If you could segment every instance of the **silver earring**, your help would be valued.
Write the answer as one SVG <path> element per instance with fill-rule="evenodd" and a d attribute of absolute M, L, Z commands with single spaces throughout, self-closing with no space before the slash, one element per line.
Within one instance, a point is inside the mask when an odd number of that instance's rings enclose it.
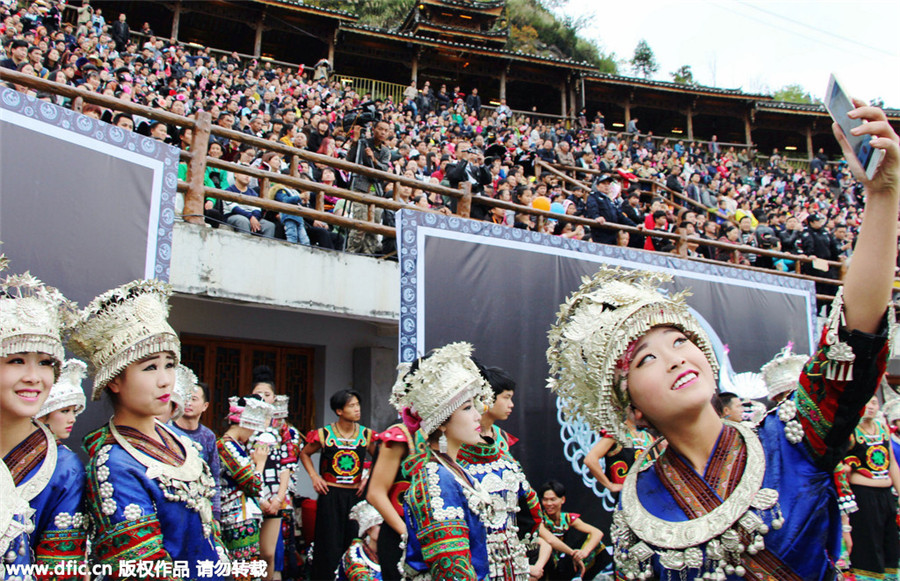
<path fill-rule="evenodd" d="M 439 451 L 443 454 L 447 454 L 448 447 L 446 433 L 443 431 L 438 441 L 439 447 Z"/>

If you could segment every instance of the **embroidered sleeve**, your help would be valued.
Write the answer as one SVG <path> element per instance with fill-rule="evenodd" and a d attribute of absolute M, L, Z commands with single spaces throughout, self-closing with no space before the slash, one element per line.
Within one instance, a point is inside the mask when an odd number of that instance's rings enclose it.
<path fill-rule="evenodd" d="M 386 445 L 390 445 L 390 443 L 395 442 L 409 444 L 406 431 L 398 424 L 393 426 L 392 426 L 380 433 L 374 435 L 374 439 L 381 442 Z"/>
<path fill-rule="evenodd" d="M 239 489 L 248 497 L 258 497 L 263 483 L 261 474 L 255 471 L 252 460 L 248 457 L 240 454 L 233 443 L 220 440 L 217 443 L 219 457 L 225 473 L 233 479 Z"/>
<path fill-rule="evenodd" d="M 35 552 L 35 563 L 48 565 L 50 571 L 67 571 L 65 562 L 82 563 L 86 561 L 86 517 L 82 498 L 85 484 L 85 472 L 81 463 L 69 449 L 60 446 L 58 463 L 48 490 L 49 494 L 48 504 L 43 512 L 48 516 L 43 518 Z M 71 574 L 38 575 L 38 579 L 73 579 L 80 578 L 75 569 L 71 569 Z"/>
<path fill-rule="evenodd" d="M 535 542 L 540 524 L 543 520 L 543 514 L 537 494 L 527 481 L 523 475 L 521 489 L 519 495 L 519 511 L 517 517 L 517 521 L 519 528 L 519 534 L 527 544 Z"/>
<path fill-rule="evenodd" d="M 286 423 L 281 426 L 282 445 L 284 448 L 284 454 L 280 461 L 281 466 L 292 471 L 296 470 L 299 460 L 300 448 L 300 436 L 298 431 L 292 426 Z"/>
<path fill-rule="evenodd" d="M 314 429 L 308 432 L 305 439 L 307 444 L 321 443 L 319 435 L 319 430 Z"/>
<path fill-rule="evenodd" d="M 347 581 L 380 581 L 381 577 L 370 567 L 365 564 L 359 554 L 362 550 L 358 543 L 354 542 L 348 550 L 343 554 L 341 562 Z"/>
<path fill-rule="evenodd" d="M 848 477 L 850 472 L 849 466 L 846 462 L 838 465 L 834 473 L 835 488 L 837 492 L 839 510 L 845 514 L 849 514 L 858 510 L 855 495 L 850 486 Z"/>
<path fill-rule="evenodd" d="M 824 328 L 817 350 L 807 363 L 800 377 L 798 389 L 792 396 L 797 409 L 797 420 L 802 428 L 806 446 L 822 468 L 831 471 L 844 457 L 848 440 L 859 420 L 864 406 L 874 393 L 885 370 L 888 350 L 886 338 L 886 324 L 882 323 L 880 332 L 874 335 L 840 328 L 836 335 L 838 342 L 834 344 L 834 334 L 829 341 L 829 328 Z M 852 368 L 843 363 L 852 355 Z"/>
<path fill-rule="evenodd" d="M 164 547 L 162 529 L 150 495 L 141 487 L 141 478 L 131 466 L 115 465 L 110 461 L 111 445 L 101 446 L 88 465 L 87 476 L 86 501 L 89 513 L 94 524 L 93 551 L 98 563 L 111 565 L 113 569 L 113 578 L 130 576 L 120 569 L 121 562 L 160 561 L 173 562 Z M 177 579 L 172 576 L 164 579 Z"/>
<path fill-rule="evenodd" d="M 472 562 L 469 541 L 469 528 L 465 519 L 464 500 L 462 493 L 453 489 L 455 483 L 452 477 L 442 480 L 437 463 L 432 461 L 426 463 L 412 474 L 412 480 L 407 496 L 407 505 L 410 509 L 410 517 L 414 524 L 414 533 L 421 547 L 423 559 L 428 566 L 432 581 L 444 580 L 449 581 L 471 580 L 475 581 L 477 577 Z"/>

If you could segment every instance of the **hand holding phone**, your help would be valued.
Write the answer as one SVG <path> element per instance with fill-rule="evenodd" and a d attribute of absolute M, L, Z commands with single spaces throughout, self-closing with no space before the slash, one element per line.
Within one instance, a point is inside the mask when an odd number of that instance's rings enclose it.
<path fill-rule="evenodd" d="M 863 124 L 862 120 L 858 118 L 849 118 L 848 113 L 856 108 L 853 102 L 833 73 L 829 79 L 825 100 L 825 106 L 833 120 L 840 126 L 856 158 L 868 179 L 872 178 L 884 154 L 884 150 L 873 148 L 870 143 L 872 136 L 867 134 L 857 135 L 852 134 L 853 129 Z"/>

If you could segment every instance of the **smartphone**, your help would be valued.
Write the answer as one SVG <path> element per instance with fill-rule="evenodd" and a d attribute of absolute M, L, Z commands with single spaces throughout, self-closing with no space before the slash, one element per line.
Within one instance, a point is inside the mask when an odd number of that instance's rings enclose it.
<path fill-rule="evenodd" d="M 848 112 L 856 108 L 848 95 L 833 73 L 829 79 L 824 105 L 832 118 L 842 129 L 856 157 L 869 179 L 873 177 L 876 169 L 885 151 L 872 148 L 870 144 L 871 136 L 867 135 L 856 136 L 850 133 L 852 129 L 864 123 L 859 119 L 852 119 L 847 116 Z"/>

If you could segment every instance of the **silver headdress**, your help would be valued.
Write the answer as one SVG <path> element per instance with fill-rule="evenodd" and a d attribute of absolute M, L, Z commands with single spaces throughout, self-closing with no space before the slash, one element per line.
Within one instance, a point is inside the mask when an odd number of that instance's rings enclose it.
<path fill-rule="evenodd" d="M 64 354 L 61 336 L 74 306 L 57 289 L 45 285 L 29 273 L 18 275 L 9 275 L 0 284 L 0 358 L 16 353 L 41 352 L 52 356 L 55 361 L 55 373 L 58 377 Z"/>
<path fill-rule="evenodd" d="M 809 360 L 808 356 L 792 354 L 792 343 L 788 345 L 760 369 L 768 392 L 769 399 L 773 401 L 781 394 L 795 390 L 804 367 Z"/>
<path fill-rule="evenodd" d="M 584 277 L 582 286 L 561 305 L 557 321 L 550 330 L 547 358 L 551 368 L 547 386 L 561 397 L 565 414 L 572 419 L 581 417 L 596 431 L 604 430 L 621 443 L 626 440 L 628 432 L 625 422 L 626 410 L 631 401 L 627 391 L 627 369 L 621 368 L 621 359 L 631 344 L 656 326 L 668 326 L 677 328 L 687 335 L 702 351 L 711 365 L 714 374 L 718 373 L 718 365 L 710 341 L 698 322 L 690 313 L 685 301 L 686 291 L 665 297 L 659 290 L 661 284 L 672 281 L 671 276 L 661 273 L 604 268 L 591 278 Z"/>
<path fill-rule="evenodd" d="M 229 398 L 229 405 L 228 420 L 242 427 L 257 431 L 265 430 L 271 423 L 274 411 L 274 407 L 260 399 L 253 397 L 245 397 L 233 396 Z"/>
<path fill-rule="evenodd" d="M 75 415 L 80 414 L 85 409 L 86 399 L 82 386 L 83 381 L 86 374 L 87 366 L 83 361 L 76 359 L 69 359 L 63 364 L 59 377 L 53 386 L 47 399 L 35 417 L 40 418 L 58 410 L 71 406 L 76 406 Z"/>
<path fill-rule="evenodd" d="M 359 524 L 359 538 L 364 537 L 367 531 L 373 527 L 382 524 L 383 518 L 379 512 L 371 505 L 365 501 L 361 501 L 352 507 L 349 513 L 349 518 L 355 521 Z"/>
<path fill-rule="evenodd" d="M 405 363 L 398 366 L 398 377 L 392 389 L 390 402 L 401 414 L 409 427 L 418 423 L 426 436 L 433 432 L 471 397 L 479 407 L 488 408 L 493 404 L 493 392 L 471 357 L 473 348 L 470 343 L 456 342 L 437 349 L 429 356 L 420 360 L 417 369 L 410 371 L 410 364 Z"/>
<path fill-rule="evenodd" d="M 895 420 L 900 420 L 900 394 L 891 386 L 887 382 L 886 377 L 882 377 L 881 386 L 883 401 L 883 406 L 882 411 L 888 423 L 892 425 Z"/>
<path fill-rule="evenodd" d="M 289 396 L 285 395 L 275 395 L 273 419 L 284 419 L 288 417 L 289 413 Z"/>
<path fill-rule="evenodd" d="M 192 370 L 183 364 L 179 364 L 176 369 L 176 379 L 174 388 L 171 395 L 171 401 L 176 404 L 176 408 L 171 419 L 174 420 L 180 418 L 184 413 L 186 404 L 190 399 L 198 381 L 197 377 Z"/>
<path fill-rule="evenodd" d="M 88 360 L 94 383 L 92 399 L 97 401 L 106 385 L 130 364 L 143 358 L 161 352 L 172 352 L 177 362 L 180 356 L 180 343 L 177 335 L 167 321 L 171 288 L 168 284 L 154 280 L 138 280 L 109 291 L 95 298 L 81 313 L 70 338 L 69 346 L 78 355 Z"/>

